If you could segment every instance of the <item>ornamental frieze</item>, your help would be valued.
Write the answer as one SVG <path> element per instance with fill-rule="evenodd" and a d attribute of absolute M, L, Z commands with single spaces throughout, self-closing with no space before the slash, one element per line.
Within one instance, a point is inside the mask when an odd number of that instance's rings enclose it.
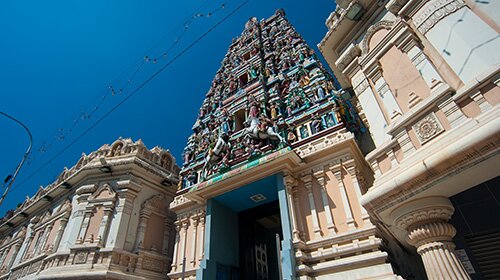
<path fill-rule="evenodd" d="M 413 21 L 419 31 L 423 34 L 425 34 L 441 20 L 450 14 L 455 12 L 466 5 L 463 0 L 436 0 L 431 2 L 424 10 L 418 12 L 414 17 Z"/>

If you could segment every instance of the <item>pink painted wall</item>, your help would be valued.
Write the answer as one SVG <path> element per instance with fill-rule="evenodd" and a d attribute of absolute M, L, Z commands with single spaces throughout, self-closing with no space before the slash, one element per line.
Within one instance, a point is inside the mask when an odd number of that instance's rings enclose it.
<path fill-rule="evenodd" d="M 57 219 L 54 223 L 53 227 L 51 231 L 48 236 L 47 241 L 45 246 L 52 245 L 53 245 L 53 243 L 57 234 L 57 232 L 60 226 L 60 219 Z"/>
<path fill-rule="evenodd" d="M 357 226 L 359 227 L 363 227 L 364 223 L 362 219 L 362 215 L 360 203 L 357 197 L 353 180 L 350 174 L 345 170 L 343 170 L 343 180 L 351 207 L 352 211 L 353 217 Z"/>
<path fill-rule="evenodd" d="M 27 254 L 29 254 L 33 253 L 36 242 L 37 244 L 37 239 L 38 239 L 40 234 L 40 230 L 37 230 L 35 233 L 35 234 L 27 251 Z"/>
<path fill-rule="evenodd" d="M 92 233 L 94 237 L 94 241 L 98 237 L 98 233 L 100 225 L 101 222 L 104 215 L 104 210 L 103 206 L 97 206 L 93 215 L 90 220 L 88 228 L 84 239 L 87 239 Z"/>
<path fill-rule="evenodd" d="M 370 39 L 368 46 L 369 46 L 369 50 L 372 50 L 389 32 L 390 31 L 386 29 L 382 29 L 374 33 Z"/>
<path fill-rule="evenodd" d="M 330 202 L 330 206 L 334 223 L 338 231 L 347 231 L 346 219 L 344 211 L 342 207 L 342 203 L 341 194 L 339 189 L 339 185 L 334 175 L 330 170 L 326 172 L 327 187 L 327 191 Z"/>
<path fill-rule="evenodd" d="M 385 173 L 390 170 L 392 166 L 391 167 L 391 162 L 387 155 L 383 154 L 385 155 L 381 155 L 377 160 L 379 165 L 379 168 L 382 174 Z"/>
<path fill-rule="evenodd" d="M 306 240 L 311 240 L 311 236 L 314 236 L 312 221 L 312 218 L 310 213 L 310 209 L 307 191 L 306 190 L 302 183 L 301 183 L 297 186 L 297 190 L 296 197 L 298 197 L 299 205 L 301 212 L 302 223 L 304 227 L 303 233 Z"/>
<path fill-rule="evenodd" d="M 409 96 L 412 91 L 423 100 L 430 95 L 430 89 L 417 70 L 406 53 L 404 53 L 395 46 L 392 46 L 380 59 L 380 65 L 381 63 L 384 78 L 389 86 L 403 112 L 408 112 Z"/>
<path fill-rule="evenodd" d="M 492 83 L 490 83 L 481 89 L 481 93 L 482 93 L 489 104 L 493 106 L 499 103 L 500 103 L 500 88 L 496 85 Z"/>

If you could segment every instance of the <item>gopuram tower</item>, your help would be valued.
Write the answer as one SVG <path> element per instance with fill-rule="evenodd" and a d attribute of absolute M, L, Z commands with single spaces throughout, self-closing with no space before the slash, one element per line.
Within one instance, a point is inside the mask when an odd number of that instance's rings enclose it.
<path fill-rule="evenodd" d="M 332 77 L 321 64 L 312 50 L 287 20 L 282 9 L 278 11 L 266 20 L 249 19 L 241 36 L 234 39 L 206 95 L 184 152 L 179 188 L 170 208 L 176 215 L 175 246 L 169 278 L 175 279 L 298 279 L 397 279 L 384 251 L 385 241 L 358 200 L 373 177 L 356 142 L 366 129 L 352 104 L 344 99 L 345 92 L 336 90 Z"/>

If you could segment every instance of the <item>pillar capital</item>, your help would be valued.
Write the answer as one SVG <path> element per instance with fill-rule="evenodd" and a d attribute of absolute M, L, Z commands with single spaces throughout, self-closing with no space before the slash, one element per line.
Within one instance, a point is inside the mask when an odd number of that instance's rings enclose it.
<path fill-rule="evenodd" d="M 322 166 L 313 169 L 313 175 L 319 183 L 322 188 L 324 185 L 324 174 L 325 176 L 324 168 Z"/>
<path fill-rule="evenodd" d="M 310 191 L 312 186 L 312 174 L 308 173 L 310 174 L 304 174 L 301 179 L 302 179 L 303 183 L 304 183 L 304 185 L 308 191 Z"/>
<path fill-rule="evenodd" d="M 440 242 L 451 242 L 456 233 L 455 228 L 450 224 L 446 222 L 430 222 L 432 223 L 422 224 L 417 226 L 411 229 L 408 233 L 408 243 L 416 247 L 418 252 L 430 246 L 434 246 Z"/>
<path fill-rule="evenodd" d="M 428 224 L 434 222 L 447 222 L 451 217 L 454 211 L 454 208 L 448 198 L 444 197 L 426 197 L 428 198 L 418 199 L 405 204 L 395 209 L 392 214 L 394 218 L 395 225 L 402 229 L 410 231 L 414 228 L 422 224 Z"/>
<path fill-rule="evenodd" d="M 447 197 L 428 197 L 409 202 L 395 209 L 392 214 L 393 214 L 395 224 L 408 232 L 407 239 L 408 243 L 416 248 L 418 253 L 421 257 L 429 280 L 440 279 L 470 279 L 468 274 L 458 259 L 454 250 L 455 246 L 452 239 L 456 233 L 455 227 L 447 222 L 455 210 Z"/>
<path fill-rule="evenodd" d="M 290 190 L 296 187 L 298 182 L 298 180 L 294 177 L 288 174 L 284 177 L 284 181 L 285 187 L 289 190 Z"/>

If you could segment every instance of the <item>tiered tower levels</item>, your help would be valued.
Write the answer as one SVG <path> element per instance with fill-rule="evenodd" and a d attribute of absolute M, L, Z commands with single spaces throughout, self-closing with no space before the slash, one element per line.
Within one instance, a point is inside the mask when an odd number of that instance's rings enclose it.
<path fill-rule="evenodd" d="M 184 162 L 182 172 L 181 188 L 187 188 L 204 180 L 212 175 L 226 171 L 250 158 L 255 158 L 286 145 L 297 147 L 311 140 L 315 134 L 348 123 L 352 131 L 358 129 L 360 122 L 356 124 L 357 116 L 351 108 L 350 103 L 344 103 L 335 89 L 332 78 L 322 65 L 312 50 L 287 20 L 282 10 L 278 10 L 271 18 L 259 21 L 253 17 L 245 24 L 245 29 L 240 37 L 234 39 L 207 93 L 183 154 Z M 254 134 L 253 126 L 257 127 Z"/>

